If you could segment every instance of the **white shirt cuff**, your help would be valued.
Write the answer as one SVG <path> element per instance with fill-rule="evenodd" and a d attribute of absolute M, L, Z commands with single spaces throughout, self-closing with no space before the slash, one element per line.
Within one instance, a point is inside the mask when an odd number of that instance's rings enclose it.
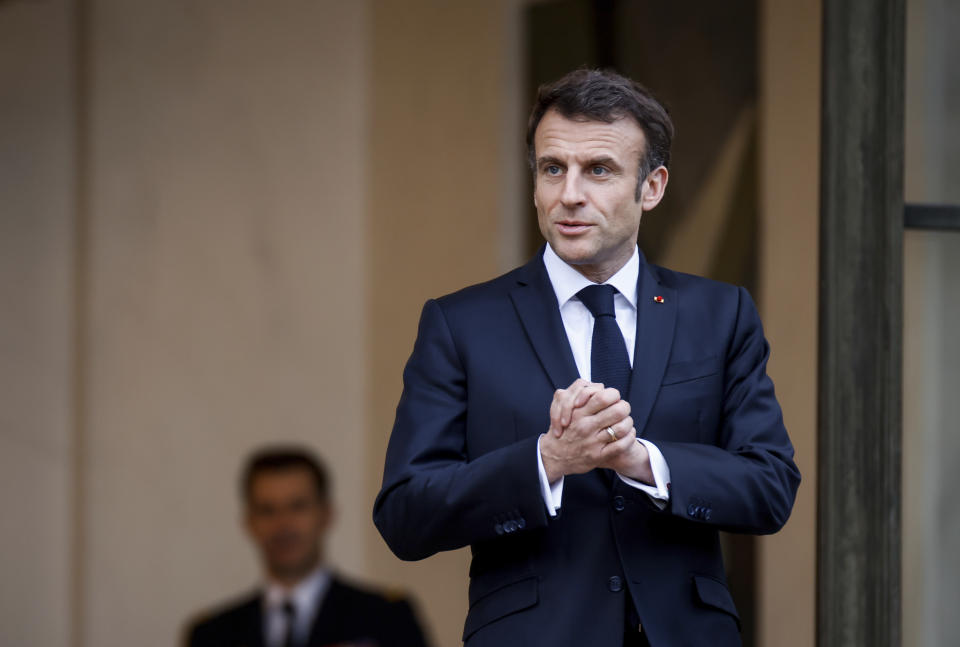
<path fill-rule="evenodd" d="M 537 447 L 537 462 L 542 496 L 548 512 L 551 517 L 556 517 L 561 504 L 564 478 L 562 477 L 553 484 L 549 483 L 548 478 L 543 463 L 538 440 Z"/>
<path fill-rule="evenodd" d="M 648 452 L 655 485 L 649 485 L 624 476 L 618 473 L 618 475 L 623 482 L 646 493 L 660 510 L 665 508 L 670 496 L 669 486 L 670 482 L 670 470 L 661 452 L 654 444 L 647 440 L 638 438 L 637 440 L 645 446 Z"/>

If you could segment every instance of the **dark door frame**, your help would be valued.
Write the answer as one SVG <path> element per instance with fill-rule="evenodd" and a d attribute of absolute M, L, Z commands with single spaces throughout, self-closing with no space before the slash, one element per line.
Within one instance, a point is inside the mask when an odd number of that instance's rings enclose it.
<path fill-rule="evenodd" d="M 904 189 L 904 88 L 905 0 L 850 0 L 823 3 L 823 27 L 819 313 L 817 646 L 823 647 L 858 645 L 892 647 L 901 645 L 901 439 Z"/>
<path fill-rule="evenodd" d="M 898 647 L 902 640 L 901 595 L 901 493 L 903 270 L 903 229 L 960 230 L 960 205 L 904 204 L 905 0 L 847 0 L 823 3 L 823 23 L 819 320 L 817 645 L 821 647 L 860 645 Z"/>

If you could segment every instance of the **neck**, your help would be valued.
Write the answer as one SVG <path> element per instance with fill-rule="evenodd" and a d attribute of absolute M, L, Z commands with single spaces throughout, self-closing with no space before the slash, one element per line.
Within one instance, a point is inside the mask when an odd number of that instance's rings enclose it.
<path fill-rule="evenodd" d="M 594 283 L 600 284 L 606 281 L 616 273 L 621 268 L 616 268 L 612 270 L 605 268 L 599 268 L 596 266 L 591 266 L 573 265 L 575 269 L 589 280 Z"/>
<path fill-rule="evenodd" d="M 608 261 L 594 264 L 575 264 L 571 266 L 590 281 L 596 283 L 603 283 L 609 279 L 624 267 L 633 256 L 634 250 L 632 247 L 625 253 L 621 253 L 616 257 Z"/>
<path fill-rule="evenodd" d="M 292 590 L 313 574 L 320 567 L 320 560 L 319 557 L 296 569 L 282 569 L 268 568 L 268 578 L 273 582 L 288 590 Z"/>

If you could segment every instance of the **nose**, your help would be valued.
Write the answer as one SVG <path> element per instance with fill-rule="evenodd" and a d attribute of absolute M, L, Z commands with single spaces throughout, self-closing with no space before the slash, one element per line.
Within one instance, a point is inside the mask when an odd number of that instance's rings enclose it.
<path fill-rule="evenodd" d="M 578 173 L 568 172 L 565 176 L 561 197 L 561 201 L 564 206 L 568 208 L 582 207 L 585 203 L 585 197 L 582 185 L 582 181 Z"/>

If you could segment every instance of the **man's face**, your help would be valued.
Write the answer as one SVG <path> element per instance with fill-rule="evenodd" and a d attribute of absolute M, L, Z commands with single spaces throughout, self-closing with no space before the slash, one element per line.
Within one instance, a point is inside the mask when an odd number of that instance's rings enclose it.
<path fill-rule="evenodd" d="M 255 476 L 251 484 L 246 514 L 247 530 L 258 548 L 268 573 L 276 579 L 294 582 L 306 575 L 318 565 L 322 540 L 332 521 L 332 512 L 329 504 L 318 497 L 312 474 L 305 469 L 291 468 L 282 470 L 263 472 Z"/>
<path fill-rule="evenodd" d="M 623 266 L 633 253 L 643 212 L 652 208 L 659 202 L 666 184 L 666 169 L 660 166 L 642 182 L 640 200 L 636 196 L 639 164 L 645 150 L 645 139 L 642 129 L 632 118 L 621 118 L 611 123 L 567 118 L 550 109 L 538 125 L 534 138 L 536 160 L 534 197 L 541 232 L 558 256 L 596 282 L 605 280 Z"/>

